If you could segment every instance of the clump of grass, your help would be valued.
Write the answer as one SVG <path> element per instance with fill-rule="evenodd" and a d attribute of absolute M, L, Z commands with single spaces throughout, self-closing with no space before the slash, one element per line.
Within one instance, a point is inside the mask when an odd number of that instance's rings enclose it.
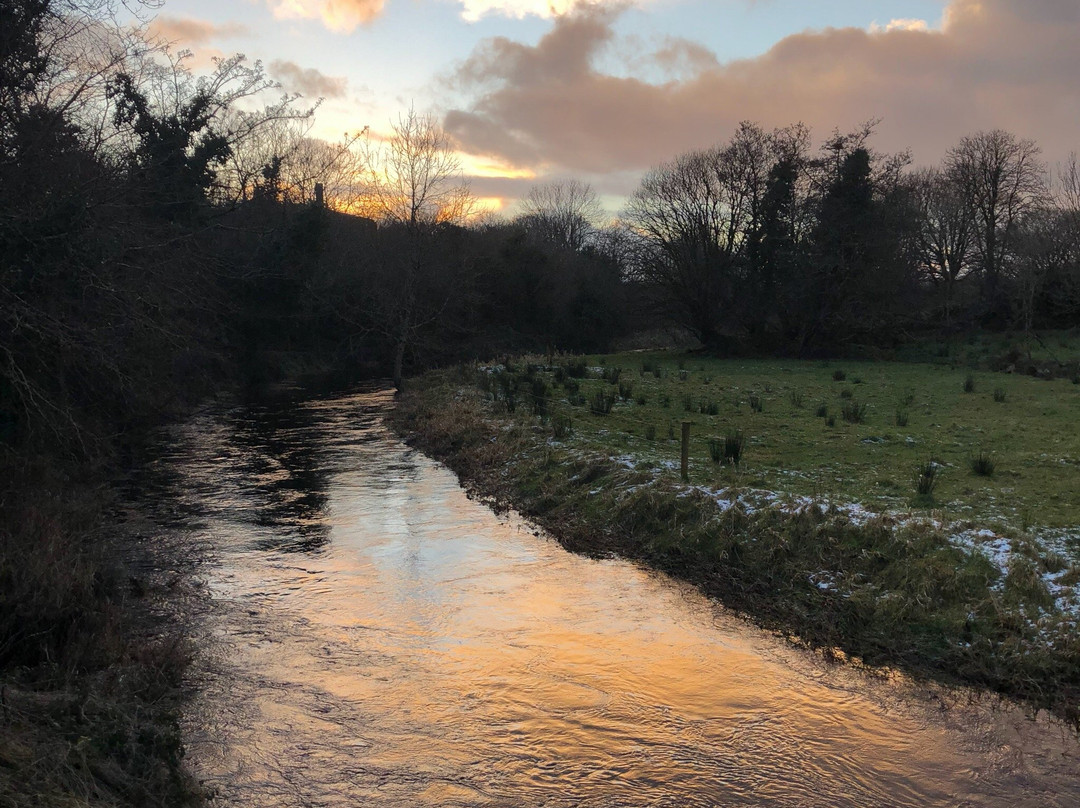
<path fill-rule="evenodd" d="M 566 368 L 561 365 L 556 365 L 553 371 L 553 380 L 555 385 L 562 385 L 565 381 L 567 377 Z"/>
<path fill-rule="evenodd" d="M 567 400 L 570 405 L 576 407 L 580 407 L 586 405 L 586 398 L 583 393 L 575 390 L 568 395 Z"/>
<path fill-rule="evenodd" d="M 861 377 L 855 376 L 852 380 L 853 384 L 859 385 L 863 383 L 863 381 Z"/>
<path fill-rule="evenodd" d="M 586 378 L 588 374 L 587 364 L 584 358 L 570 360 L 566 365 L 566 374 L 570 377 L 578 379 Z"/>
<path fill-rule="evenodd" d="M 644 360 L 641 365 L 641 375 L 644 376 L 651 373 L 655 374 L 657 367 L 656 363 L 650 360 Z"/>
<path fill-rule="evenodd" d="M 827 415 L 825 422 L 827 427 L 835 427 L 836 420 L 834 415 Z"/>
<path fill-rule="evenodd" d="M 615 385 L 619 383 L 620 378 L 622 371 L 622 367 L 605 367 L 602 373 L 603 379 L 611 384 Z"/>
<path fill-rule="evenodd" d="M 554 416 L 551 421 L 553 439 L 562 440 L 570 436 L 573 431 L 572 420 L 569 415 L 562 414 Z"/>
<path fill-rule="evenodd" d="M 688 378 L 688 371 L 681 369 L 679 373 L 679 378 L 681 382 L 686 382 Z"/>
<path fill-rule="evenodd" d="M 650 423 L 645 426 L 645 430 L 644 434 L 647 441 L 654 441 L 656 437 L 657 431 L 655 424 Z"/>
<path fill-rule="evenodd" d="M 665 409 L 669 409 L 671 406 L 671 399 L 669 395 L 663 394 L 660 398 L 660 406 Z"/>
<path fill-rule="evenodd" d="M 590 410 L 593 414 L 602 415 L 606 415 L 610 413 L 615 403 L 615 395 L 602 391 L 597 391 L 590 400 Z"/>
<path fill-rule="evenodd" d="M 845 371 L 841 369 L 838 369 L 833 372 L 832 377 L 834 381 L 841 382 L 846 381 L 847 375 Z"/>
<path fill-rule="evenodd" d="M 717 438 L 710 438 L 708 444 L 710 458 L 714 464 L 719 464 L 724 458 L 724 442 Z"/>
<path fill-rule="evenodd" d="M 993 400 L 997 403 L 1004 403 L 1006 400 L 1006 392 L 1001 388 L 996 388 L 993 392 Z"/>
<path fill-rule="evenodd" d="M 916 500 L 926 503 L 932 502 L 933 494 L 939 480 L 939 465 L 934 459 L 929 459 L 916 468 L 914 477 Z"/>
<path fill-rule="evenodd" d="M 743 456 L 745 443 L 745 438 L 741 430 L 732 430 L 725 435 L 723 443 L 723 453 L 722 458 L 725 462 L 729 462 L 734 466 L 738 467 Z"/>
<path fill-rule="evenodd" d="M 828 407 L 826 403 L 819 403 L 815 411 L 815 416 L 819 418 L 826 418 L 829 416 L 829 412 Z"/>
<path fill-rule="evenodd" d="M 895 417 L 895 422 L 898 427 L 907 427 L 909 423 L 909 412 L 905 409 L 897 409 Z"/>
<path fill-rule="evenodd" d="M 992 457 L 981 450 L 969 459 L 969 465 L 973 473 L 979 476 L 990 477 L 994 474 L 996 464 Z"/>
<path fill-rule="evenodd" d="M 630 400 L 633 394 L 633 383 L 629 381 L 619 381 L 618 386 L 619 396 L 622 400 L 626 401 Z"/>
<path fill-rule="evenodd" d="M 804 405 L 804 396 L 801 390 L 793 389 L 790 393 L 790 400 L 793 406 L 797 409 L 801 409 Z"/>
<path fill-rule="evenodd" d="M 763 402 L 760 396 L 752 393 L 748 397 L 749 406 L 753 412 L 763 412 Z"/>
<path fill-rule="evenodd" d="M 647 403 L 647 397 L 643 394 L 639 394 L 635 400 L 638 406 L 645 406 Z"/>
<path fill-rule="evenodd" d="M 865 421 L 867 409 L 867 405 L 852 400 L 844 403 L 841 414 L 845 422 L 857 424 Z"/>
<path fill-rule="evenodd" d="M 976 387 L 975 380 L 973 376 L 969 374 L 965 379 L 963 385 L 963 392 L 970 394 L 975 392 Z"/>
<path fill-rule="evenodd" d="M 689 412 L 693 412 L 693 397 L 689 394 L 685 394 L 682 399 L 684 411 Z"/>
<path fill-rule="evenodd" d="M 549 390 L 547 383 L 539 376 L 532 377 L 530 388 L 530 402 L 533 414 L 542 417 L 546 416 Z"/>
<path fill-rule="evenodd" d="M 852 390 L 847 388 L 840 390 L 840 395 L 841 399 L 848 400 L 852 399 L 854 394 Z"/>
<path fill-rule="evenodd" d="M 699 410 L 701 414 L 712 416 L 715 416 L 719 414 L 719 404 L 714 401 L 708 401 L 702 400 L 699 406 Z"/>

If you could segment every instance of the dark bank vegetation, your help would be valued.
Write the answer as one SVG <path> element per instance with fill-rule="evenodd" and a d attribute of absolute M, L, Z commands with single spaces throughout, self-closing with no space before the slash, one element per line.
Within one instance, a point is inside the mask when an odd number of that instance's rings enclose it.
<path fill-rule="evenodd" d="M 908 438 L 892 436 L 886 423 L 825 426 L 811 411 L 770 414 L 739 408 L 749 382 L 763 387 L 777 409 L 785 405 L 780 384 L 833 385 L 818 363 L 705 362 L 681 381 L 671 360 L 650 358 L 668 381 L 655 380 L 650 389 L 706 386 L 732 402 L 715 415 L 694 414 L 689 482 L 679 477 L 676 431 L 655 428 L 690 416 L 626 402 L 604 411 L 584 408 L 558 387 L 550 392 L 547 418 L 507 405 L 505 390 L 559 374 L 537 357 L 500 368 L 469 366 L 427 374 L 411 382 L 392 418 L 397 428 L 419 447 L 453 467 L 469 490 L 500 507 L 512 507 L 546 528 L 572 551 L 639 559 L 700 585 L 704 591 L 773 630 L 843 657 L 1008 696 L 1080 727 L 1080 641 L 1078 635 L 1080 559 L 1058 532 L 1008 525 L 1009 496 L 997 501 L 985 476 L 989 456 L 981 451 L 967 466 L 960 432 L 938 437 L 930 418 Z M 888 401 L 913 380 L 920 384 L 918 401 L 935 400 L 955 418 L 964 417 L 941 392 L 950 386 L 954 399 L 965 395 L 955 385 L 955 373 L 928 366 L 895 366 L 867 383 Z M 1051 506 L 1070 484 L 1057 478 L 1048 491 L 1037 479 L 1054 479 L 1056 462 L 1018 453 L 1010 458 L 1017 495 Z M 1051 386 L 1028 378 L 1022 392 L 1053 401 Z M 611 387 L 594 365 L 595 377 L 580 389 Z M 1004 421 L 983 431 L 991 438 L 1013 427 Z M 605 371 L 617 362 L 635 361 L 640 355 L 606 357 Z M 1068 504 L 1062 518 L 1076 520 Z M 1059 429 L 1051 415 L 1044 428 Z"/>
<path fill-rule="evenodd" d="M 1079 175 L 1074 160 L 1046 182 L 1036 145 L 996 130 L 963 138 L 935 171 L 912 171 L 906 155 L 880 155 L 871 147 L 872 127 L 831 135 L 817 150 L 801 125 L 771 132 L 747 123 L 724 145 L 677 157 L 647 174 L 617 223 L 601 223 L 596 193 L 576 180 L 536 187 L 511 222 L 478 213 L 448 140 L 433 118 L 409 111 L 384 142 L 358 133 L 331 144 L 309 136 L 316 105 L 286 94 L 241 55 L 221 60 L 203 77 L 143 29 L 120 24 L 111 0 L 0 0 L 0 666 L 0 800 L 15 804 L 180 804 L 199 795 L 182 773 L 175 690 L 186 661 L 181 625 L 152 617 L 172 588 L 125 569 L 119 560 L 138 549 L 150 569 L 157 542 L 117 519 L 124 509 L 109 481 L 140 460 L 146 431 L 212 394 L 334 372 L 344 379 L 401 375 L 418 368 L 510 352 L 602 351 L 625 339 L 690 341 L 713 353 L 886 356 L 913 352 L 987 368 L 1080 380 L 1080 367 L 1066 346 L 1080 322 Z M 584 361 L 559 368 L 568 403 L 601 418 L 628 406 L 667 406 L 712 417 L 722 408 L 716 396 L 663 393 L 610 370 L 607 389 L 592 389 Z M 552 379 L 525 390 L 508 383 L 505 408 L 554 422 L 560 435 L 575 434 L 577 417 L 549 410 Z M 862 398 L 818 406 L 821 419 L 863 421 Z M 716 449 L 723 464 L 753 450 L 734 432 Z M 648 374 L 686 379 L 689 371 L 655 365 Z M 778 405 L 762 395 L 750 407 L 764 418 Z M 1059 328 L 1058 342 L 1044 340 L 1044 328 Z"/>

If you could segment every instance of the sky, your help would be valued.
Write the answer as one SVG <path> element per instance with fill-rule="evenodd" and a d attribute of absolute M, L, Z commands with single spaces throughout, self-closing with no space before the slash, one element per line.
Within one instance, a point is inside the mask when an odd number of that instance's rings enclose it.
<path fill-rule="evenodd" d="M 869 119 L 880 119 L 872 145 L 883 152 L 910 150 L 917 165 L 935 164 L 964 135 L 999 127 L 1039 143 L 1050 166 L 1080 149 L 1080 0 L 257 0 L 165 0 L 152 25 L 153 32 L 192 52 L 196 70 L 214 57 L 240 53 L 261 61 L 285 89 L 322 100 L 313 134 L 332 140 L 365 126 L 382 133 L 408 108 L 435 114 L 456 142 L 475 193 L 507 209 L 536 182 L 573 177 L 592 183 L 611 209 L 634 188 L 643 172 L 685 151 L 727 141 L 740 121 L 749 120 L 770 128 L 805 122 L 820 141 L 835 129 L 850 131 Z"/>

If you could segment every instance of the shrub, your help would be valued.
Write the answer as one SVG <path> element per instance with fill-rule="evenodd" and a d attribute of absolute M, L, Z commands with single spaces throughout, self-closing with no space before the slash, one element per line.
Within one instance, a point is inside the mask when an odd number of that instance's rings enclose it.
<path fill-rule="evenodd" d="M 979 476 L 989 477 L 993 475 L 995 470 L 995 462 L 991 456 L 981 450 L 969 459 L 969 465 L 973 473 Z"/>
<path fill-rule="evenodd" d="M 844 420 L 849 423 L 864 423 L 867 409 L 867 404 L 860 404 L 853 400 L 844 404 L 841 414 Z"/>
<path fill-rule="evenodd" d="M 899 409 L 896 413 L 896 425 L 899 427 L 907 427 L 909 423 L 909 415 L 906 409 Z"/>
<path fill-rule="evenodd" d="M 610 413 L 615 403 L 615 395 L 602 391 L 597 391 L 590 401 L 590 411 L 595 414 L 602 415 L 606 415 Z"/>
<path fill-rule="evenodd" d="M 963 391 L 966 393 L 973 393 L 975 390 L 975 380 L 973 376 L 969 374 L 965 379 L 963 386 Z"/>
<path fill-rule="evenodd" d="M 838 369 L 833 372 L 832 377 L 834 381 L 841 382 L 845 381 L 847 377 L 846 372 L 841 369 Z"/>
<path fill-rule="evenodd" d="M 804 406 L 804 397 L 801 391 L 792 389 L 790 393 L 790 399 L 792 404 L 795 408 L 800 409 Z"/>
<path fill-rule="evenodd" d="M 1004 403 L 1006 400 L 1006 394 L 1003 388 L 996 388 L 993 392 L 993 400 L 998 403 Z"/>
<path fill-rule="evenodd" d="M 558 440 L 566 439 L 572 432 L 572 420 L 570 416 L 566 415 L 557 415 L 552 418 L 552 433 L 554 438 Z"/>
<path fill-rule="evenodd" d="M 628 381 L 620 381 L 618 384 L 619 396 L 622 400 L 626 401 L 630 399 L 633 393 L 633 383 Z"/>
<path fill-rule="evenodd" d="M 821 418 L 827 418 L 829 414 L 827 404 L 823 403 L 819 403 L 815 411 L 815 416 Z"/>
<path fill-rule="evenodd" d="M 763 411 L 763 402 L 761 397 L 756 394 L 750 394 L 748 399 L 751 410 L 759 413 Z"/>

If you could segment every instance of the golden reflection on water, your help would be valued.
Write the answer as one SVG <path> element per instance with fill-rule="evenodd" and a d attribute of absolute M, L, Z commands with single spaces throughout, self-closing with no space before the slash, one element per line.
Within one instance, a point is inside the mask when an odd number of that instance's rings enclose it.
<path fill-rule="evenodd" d="M 829 667 L 747 626 L 684 585 L 625 562 L 575 557 L 516 518 L 500 518 L 465 496 L 451 473 L 391 438 L 377 420 L 386 395 L 369 394 L 305 405 L 290 414 L 247 413 L 233 419 L 231 429 L 194 422 L 172 459 L 183 491 L 200 504 L 199 523 L 218 551 L 206 574 L 217 603 L 206 624 L 217 652 L 202 678 L 198 706 L 189 719 L 191 760 L 226 805 L 521 806 L 1074 806 L 1080 804 L 1074 741 L 1016 716 L 957 706 L 940 716 L 906 686 L 874 684 L 849 669 Z M 1016 754 L 1021 742 L 1036 759 Z"/>

